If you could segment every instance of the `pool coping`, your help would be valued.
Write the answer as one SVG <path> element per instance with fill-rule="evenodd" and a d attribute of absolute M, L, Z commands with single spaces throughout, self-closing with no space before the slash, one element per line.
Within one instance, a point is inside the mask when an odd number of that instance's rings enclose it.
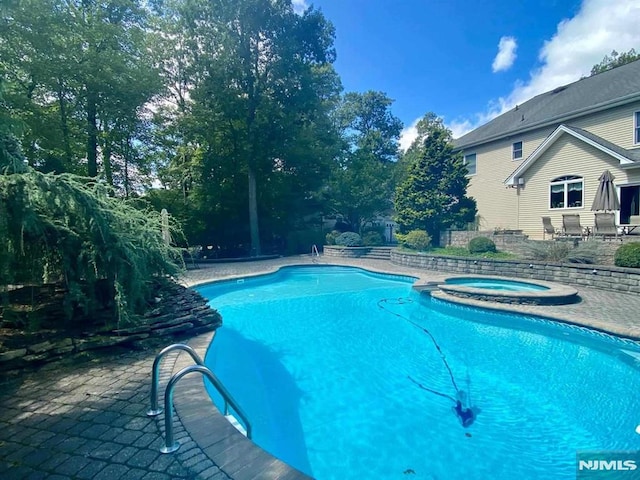
<path fill-rule="evenodd" d="M 206 456 L 231 478 L 238 480 L 274 479 L 293 480 L 310 480 L 311 478 L 270 454 L 239 432 L 224 416 L 214 404 L 205 387 L 204 377 L 187 375 L 181 379 L 179 387 L 174 390 L 174 408 L 183 427 Z M 209 332 L 192 338 L 187 343 L 204 359 L 216 332 Z M 194 363 L 188 355 L 180 354 L 175 362 L 171 375 Z"/>
<path fill-rule="evenodd" d="M 207 457 L 231 478 L 240 480 L 277 479 L 305 480 L 311 478 L 270 454 L 239 432 L 222 414 L 213 403 L 205 387 L 204 378 L 191 376 L 186 376 L 181 381 L 180 388 L 175 390 L 174 404 L 177 414 L 185 429 Z M 237 279 L 258 277 L 276 273 L 286 267 L 338 266 L 343 267 L 347 266 L 369 272 L 382 274 L 399 275 L 416 278 L 412 288 L 427 293 L 438 300 L 486 309 L 520 314 L 584 327 L 628 339 L 640 340 L 640 332 L 633 336 L 628 330 L 601 326 L 584 318 L 576 318 L 561 315 L 556 312 L 546 314 L 524 310 L 513 303 L 503 303 L 455 296 L 441 289 L 444 282 L 433 278 L 437 276 L 450 278 L 470 276 L 462 274 L 435 275 L 431 272 L 417 272 L 413 270 L 405 269 L 405 273 L 371 266 L 352 265 L 340 263 L 324 263 L 320 264 L 300 262 L 268 267 L 258 272 L 231 275 L 185 283 L 189 288 Z M 215 335 L 214 331 L 191 338 L 188 343 L 203 359 Z M 180 355 L 173 367 L 172 375 L 192 363 L 188 355 Z M 556 288 L 565 287 L 578 293 L 575 288 L 548 282 L 536 281 L 535 283 Z M 507 277 L 484 276 L 482 277 L 503 278 L 513 281 L 518 279 Z M 526 283 L 534 283 L 526 279 Z"/>
<path fill-rule="evenodd" d="M 576 302 L 579 290 L 570 286 L 547 281 L 526 279 L 521 281 L 517 278 L 491 275 L 465 274 L 457 274 L 449 277 L 437 285 L 440 290 L 459 298 L 466 298 L 504 303 L 536 305 L 561 305 Z M 510 282 L 517 282 L 541 286 L 547 290 L 523 291 L 512 291 L 490 290 L 457 284 L 446 284 L 447 280 L 460 278 L 494 280 Z"/>

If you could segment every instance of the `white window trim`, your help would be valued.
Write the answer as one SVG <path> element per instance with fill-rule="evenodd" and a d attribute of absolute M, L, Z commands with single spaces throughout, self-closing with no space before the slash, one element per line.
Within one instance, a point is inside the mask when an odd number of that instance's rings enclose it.
<path fill-rule="evenodd" d="M 634 111 L 634 124 L 633 137 L 634 145 L 640 145 L 640 111 L 636 111 L 635 113 Z"/>
<path fill-rule="evenodd" d="M 519 161 L 523 159 L 524 157 L 524 145 L 522 141 L 520 141 L 512 143 L 512 160 L 515 161 Z M 520 155 L 519 157 L 515 157 L 515 151 L 516 153 L 515 145 L 520 142 Z"/>
<path fill-rule="evenodd" d="M 465 175 L 468 177 L 477 175 L 477 154 L 475 153 L 468 153 L 470 154 L 465 154 L 463 158 L 463 163 L 466 167 L 467 163 L 467 157 L 473 155 L 475 158 L 475 172 L 471 173 L 472 172 L 469 172 Z"/>
<path fill-rule="evenodd" d="M 564 175 L 567 176 L 572 176 L 579 177 L 570 180 L 554 181 L 549 181 L 547 189 L 548 196 L 547 207 L 548 211 L 552 212 L 556 212 L 562 210 L 577 210 L 584 209 L 585 197 L 585 178 L 577 175 Z M 567 205 L 568 203 L 568 194 L 567 185 L 570 183 L 575 183 L 579 181 L 583 182 L 582 183 L 582 205 L 578 207 L 570 207 L 566 206 L 558 208 L 551 208 L 551 185 L 564 185 L 564 204 Z"/>

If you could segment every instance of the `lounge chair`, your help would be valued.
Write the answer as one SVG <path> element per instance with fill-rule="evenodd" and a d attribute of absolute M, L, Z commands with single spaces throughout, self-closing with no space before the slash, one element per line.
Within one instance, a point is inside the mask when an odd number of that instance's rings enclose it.
<path fill-rule="evenodd" d="M 624 233 L 626 234 L 630 234 L 635 230 L 640 227 L 640 215 L 631 215 L 629 221 L 629 225 L 624 226 Z"/>
<path fill-rule="evenodd" d="M 540 218 L 542 218 L 543 228 L 543 238 L 544 240 L 547 234 L 551 235 L 551 239 L 554 239 L 558 234 L 559 233 L 557 229 L 553 226 L 551 222 L 551 218 L 548 216 L 544 216 Z"/>
<path fill-rule="evenodd" d="M 594 236 L 602 236 L 603 240 L 608 237 L 618 239 L 618 231 L 617 227 L 615 223 L 615 215 L 612 213 L 595 213 L 595 227 Z"/>
<path fill-rule="evenodd" d="M 578 214 L 563 214 L 563 234 L 568 237 L 577 237 L 584 238 L 584 232 L 581 226 L 580 222 L 580 218 Z"/>

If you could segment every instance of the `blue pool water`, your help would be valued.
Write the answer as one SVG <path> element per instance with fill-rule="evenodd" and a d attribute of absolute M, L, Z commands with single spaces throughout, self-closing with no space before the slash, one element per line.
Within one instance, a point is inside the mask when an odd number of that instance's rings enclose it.
<path fill-rule="evenodd" d="M 634 432 L 640 421 L 640 345 L 583 329 L 517 315 L 498 314 L 442 302 L 413 292 L 411 278 L 370 274 L 358 269 L 335 267 L 297 267 L 259 278 L 213 284 L 197 288 L 223 316 L 224 326 L 218 330 L 205 359 L 246 412 L 254 428 L 254 441 L 271 453 L 317 479 L 575 479 L 577 450 L 639 450 L 640 435 Z M 460 389 L 468 391 L 478 414 L 475 423 L 464 429 L 451 409 L 453 401 L 423 389 L 418 384 L 448 396 L 456 392 L 443 360 L 424 328 L 435 338 Z M 221 399 L 210 393 L 219 406 Z"/>
<path fill-rule="evenodd" d="M 496 279 L 485 279 L 474 277 L 459 277 L 457 278 L 451 278 L 446 280 L 445 283 L 451 285 L 457 285 L 483 289 L 507 291 L 522 292 L 540 291 L 549 290 L 549 288 L 545 286 L 526 282 L 522 282 L 510 280 Z"/>

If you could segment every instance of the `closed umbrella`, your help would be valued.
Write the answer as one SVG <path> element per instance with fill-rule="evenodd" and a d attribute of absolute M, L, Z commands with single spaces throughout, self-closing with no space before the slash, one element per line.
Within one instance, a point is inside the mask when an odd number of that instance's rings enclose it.
<path fill-rule="evenodd" d="M 169 226 L 169 215 L 167 210 L 163 208 L 161 211 L 161 228 L 162 236 L 164 243 L 168 246 L 171 242 L 171 238 Z"/>
<path fill-rule="evenodd" d="M 621 209 L 616 189 L 613 182 L 614 177 L 608 169 L 599 177 L 599 182 L 598 189 L 591 208 L 592 211 L 612 211 Z"/>

